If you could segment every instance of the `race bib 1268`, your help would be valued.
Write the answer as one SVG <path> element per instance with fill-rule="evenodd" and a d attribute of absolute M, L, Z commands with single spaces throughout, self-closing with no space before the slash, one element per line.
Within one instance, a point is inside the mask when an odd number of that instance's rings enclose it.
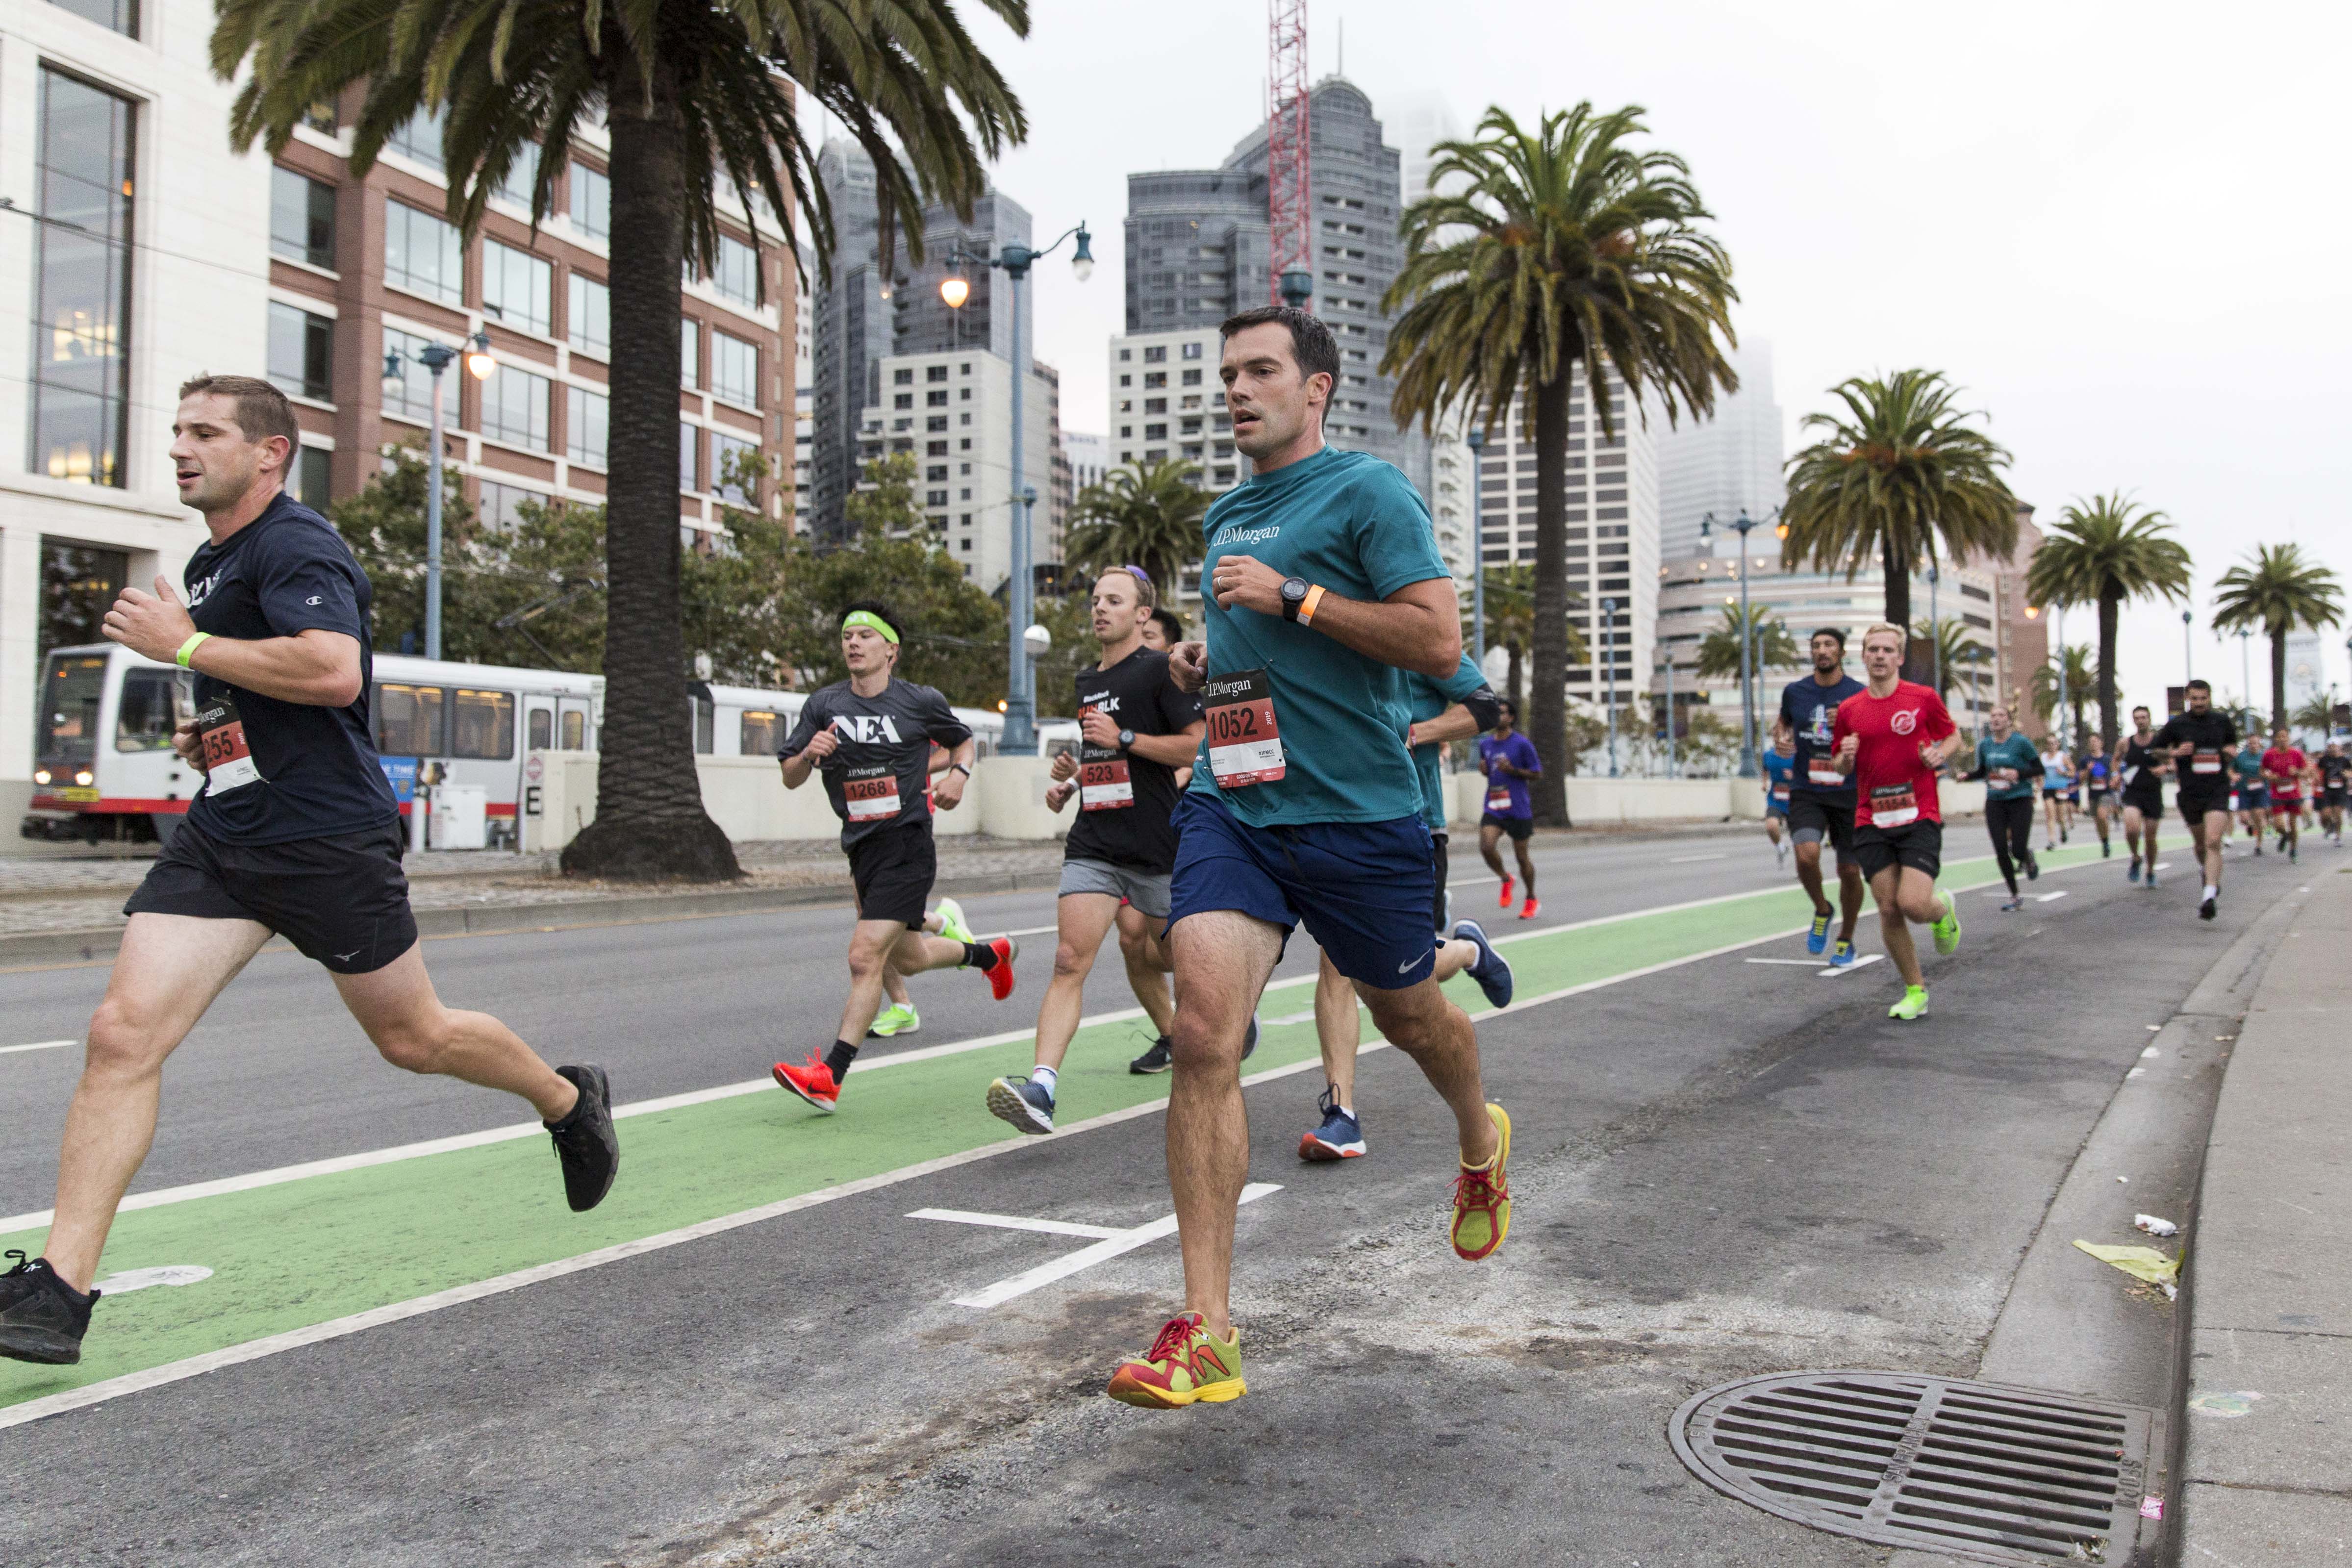
<path fill-rule="evenodd" d="M 901 808 L 896 776 L 886 775 L 881 777 L 846 780 L 843 785 L 844 798 L 847 819 L 853 823 L 875 821 L 898 816 Z"/>

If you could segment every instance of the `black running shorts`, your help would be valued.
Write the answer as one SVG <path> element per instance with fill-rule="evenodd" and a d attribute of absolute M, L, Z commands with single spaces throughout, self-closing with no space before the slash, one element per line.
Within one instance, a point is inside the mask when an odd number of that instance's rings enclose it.
<path fill-rule="evenodd" d="M 2161 784 L 2147 787 L 2126 786 L 2121 795 L 2121 803 L 2126 808 L 2138 810 L 2145 819 L 2155 820 L 2161 816 L 2163 809 Z"/>
<path fill-rule="evenodd" d="M 256 921 L 285 938 L 301 952 L 336 973 L 360 974 L 377 971 L 405 953 L 419 938 L 401 860 L 404 838 L 399 823 L 364 832 L 248 847 L 216 840 L 184 819 L 124 907 L 126 914 L 152 913 Z"/>
<path fill-rule="evenodd" d="M 936 848 L 930 821 L 926 817 L 910 825 L 867 835 L 853 843 L 847 851 L 861 921 L 889 921 L 919 930 L 925 922 L 927 900 L 936 878 Z"/>
<path fill-rule="evenodd" d="M 1858 825 L 1853 830 L 1853 854 L 1866 879 L 1874 879 L 1880 872 L 1896 865 L 1922 871 L 1932 879 L 1939 874 L 1943 825 L 1937 821 L 1922 819 L 1889 830 L 1872 825 Z"/>
<path fill-rule="evenodd" d="M 1532 833 L 1532 819 L 1500 816 L 1493 813 L 1482 814 L 1481 828 L 1490 826 L 1499 828 L 1516 842 L 1530 840 Z"/>
<path fill-rule="evenodd" d="M 1853 802 L 1801 791 L 1792 791 L 1787 816 L 1793 843 L 1830 841 L 1842 861 L 1853 854 L 1854 847 L 1854 808 Z"/>
<path fill-rule="evenodd" d="M 2228 813 L 2230 803 L 2227 794 L 2216 794 L 2210 796 L 2184 796 L 2179 800 L 2179 807 L 2185 823 L 2192 828 L 2202 827 L 2204 816 L 2210 813 Z"/>

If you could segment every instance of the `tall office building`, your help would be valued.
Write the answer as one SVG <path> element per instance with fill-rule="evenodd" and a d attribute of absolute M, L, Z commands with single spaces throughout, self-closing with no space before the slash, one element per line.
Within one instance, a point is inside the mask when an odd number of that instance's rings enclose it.
<path fill-rule="evenodd" d="M 803 309 L 796 312 L 795 325 L 793 491 L 793 532 L 805 535 L 811 529 L 814 512 L 814 310 Z M 817 271 L 814 254 L 804 243 L 797 247 L 803 279 L 813 285 Z"/>
<path fill-rule="evenodd" d="M 1730 524 L 1743 510 L 1760 522 L 1785 500 L 1781 414 L 1774 396 L 1770 344 L 1750 341 L 1729 355 L 1741 384 L 1736 392 L 1719 395 L 1712 416 L 1693 419 L 1687 413 L 1671 428 L 1660 417 L 1655 422 L 1662 552 L 1669 563 L 1702 553 L 1699 523 L 1711 513 L 1721 527 Z"/>
<path fill-rule="evenodd" d="M 1332 443 L 1392 461 L 1426 493 L 1431 479 L 1429 443 L 1416 431 L 1400 432 L 1390 411 L 1395 383 L 1378 370 L 1389 332 L 1381 300 L 1400 265 L 1401 160 L 1365 95 L 1348 80 L 1330 76 L 1309 90 L 1309 191 L 1317 311 L 1340 344 L 1341 370 L 1326 422 Z M 1266 133 L 1262 123 L 1239 143 L 1219 170 L 1130 174 L 1127 228 L 1129 335 L 1213 329 L 1227 315 L 1271 300 L 1266 238 Z"/>
<path fill-rule="evenodd" d="M 1083 492 L 1087 488 L 1102 482 L 1108 470 L 1108 442 L 1103 434 L 1064 430 L 1063 443 L 1074 492 Z"/>
<path fill-rule="evenodd" d="M 893 451 L 914 454 L 919 467 L 914 496 L 929 529 L 968 578 L 992 594 L 1009 579 L 1014 513 L 1011 413 L 1011 361 L 977 348 L 932 353 L 886 355 L 875 363 L 878 399 L 863 411 L 858 458 L 868 461 Z M 1038 577 L 1050 581 L 1060 552 L 1054 497 L 1058 388 L 1049 370 L 1035 366 L 1024 390 L 1022 481 L 1037 494 L 1030 512 L 1031 558 Z"/>

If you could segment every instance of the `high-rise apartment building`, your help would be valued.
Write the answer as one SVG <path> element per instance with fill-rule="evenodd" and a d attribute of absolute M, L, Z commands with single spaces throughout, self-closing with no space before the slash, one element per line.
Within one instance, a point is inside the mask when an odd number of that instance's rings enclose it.
<path fill-rule="evenodd" d="M 1655 437 L 1612 374 L 1606 386 L 1617 434 L 1603 436 L 1580 382 L 1573 392 L 1569 418 L 1566 547 L 1569 588 L 1573 597 L 1569 617 L 1591 647 L 1591 659 L 1569 670 L 1568 694 L 1589 703 L 1606 700 L 1608 668 L 1615 668 L 1615 689 L 1621 705 L 1647 686 L 1655 629 L 1660 563 Z M 1481 546 L 1488 567 L 1533 563 L 1535 552 L 1537 451 L 1528 434 L 1522 404 L 1515 401 L 1481 451 L 1478 479 Z M 1614 612 L 1604 612 L 1602 600 L 1613 600 Z"/>
<path fill-rule="evenodd" d="M 1656 437 L 1662 552 L 1670 563 L 1700 552 L 1700 521 L 1712 513 L 1718 527 L 1729 525 L 1743 510 L 1760 523 L 1785 500 L 1781 412 L 1774 397 L 1770 344 L 1750 341 L 1729 354 L 1740 383 L 1738 391 L 1718 395 L 1713 415 L 1696 419 L 1686 413 L 1671 427 L 1659 421 Z"/>
<path fill-rule="evenodd" d="M 929 528 L 968 578 L 992 593 L 1009 579 L 1013 521 L 1010 361 L 983 350 L 969 349 L 884 356 L 875 366 L 881 396 L 864 411 L 857 458 L 866 462 L 892 452 L 912 453 L 918 462 L 916 499 Z M 1032 563 L 1048 569 L 1060 558 L 1053 504 L 1058 389 L 1043 366 L 1035 368 L 1025 389 L 1023 481 L 1037 492 L 1030 518 Z"/>
<path fill-rule="evenodd" d="M 806 534 L 811 531 L 814 514 L 814 310 L 803 309 L 795 311 L 794 398 L 793 411 L 793 527 L 794 533 Z M 807 245 L 800 245 L 798 258 L 804 284 L 813 284 L 816 276 L 815 258 Z"/>
<path fill-rule="evenodd" d="M 1098 433 L 1064 430 L 1062 439 L 1074 494 L 1102 482 L 1108 468 L 1108 449 L 1106 437 Z"/>

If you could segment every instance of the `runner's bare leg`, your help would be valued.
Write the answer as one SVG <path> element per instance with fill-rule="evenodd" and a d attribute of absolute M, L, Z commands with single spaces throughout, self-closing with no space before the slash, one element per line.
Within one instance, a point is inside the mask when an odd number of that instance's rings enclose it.
<path fill-rule="evenodd" d="M 1475 1030 L 1467 1016 L 1444 996 L 1434 978 L 1393 991 L 1358 984 L 1357 992 L 1384 1038 L 1412 1057 L 1456 1117 L 1462 1162 L 1475 1166 L 1493 1157 L 1500 1136 L 1486 1109 Z"/>
<path fill-rule="evenodd" d="M 1151 929 L 1160 922 L 1128 904 L 1118 909 L 1118 939 L 1130 988 L 1154 1026 L 1157 1036 L 1166 1037 L 1173 1026 L 1174 1006 L 1171 982 L 1172 960 L 1165 942 Z"/>
<path fill-rule="evenodd" d="M 1082 1017 L 1084 986 L 1100 947 L 1121 907 L 1114 896 L 1098 893 L 1074 893 L 1062 896 L 1057 901 L 1057 944 L 1053 975 L 1040 1006 L 1034 1059 L 1037 1065 L 1059 1070 Z"/>
<path fill-rule="evenodd" d="M 1200 1313 L 1207 1329 L 1221 1337 L 1230 1333 L 1229 1295 L 1236 1212 L 1248 1165 L 1247 1116 L 1238 1077 L 1245 1027 L 1284 946 L 1282 928 L 1232 910 L 1211 910 L 1187 916 L 1173 927 L 1177 1010 L 1172 1038 L 1172 1078 L 1167 1121 L 1167 1158 L 1184 1268 L 1187 1309 Z"/>

